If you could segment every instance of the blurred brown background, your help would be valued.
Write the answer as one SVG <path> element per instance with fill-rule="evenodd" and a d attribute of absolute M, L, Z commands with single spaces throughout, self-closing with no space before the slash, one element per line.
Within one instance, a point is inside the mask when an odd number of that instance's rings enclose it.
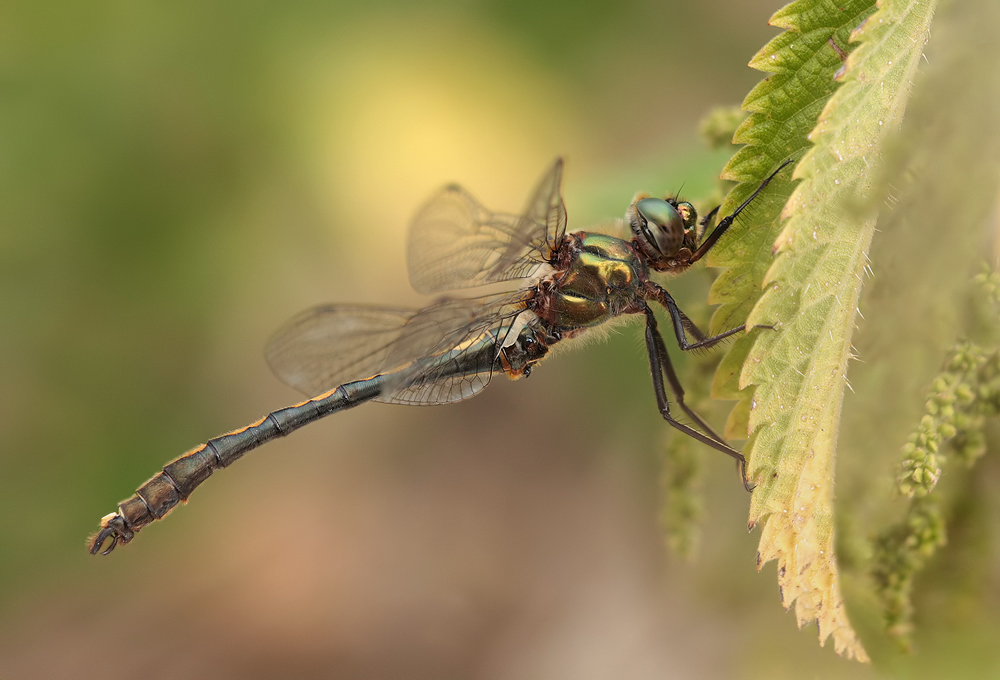
<path fill-rule="evenodd" d="M 573 229 L 620 217 L 636 190 L 707 197 L 728 153 L 707 151 L 696 135 L 697 122 L 711 106 L 735 104 L 761 76 L 743 64 L 777 31 L 765 25 L 774 2 L 382 2 L 7 3 L 0 10 L 0 645 L 0 678 L 659 678 L 874 677 L 875 671 L 836 658 L 781 610 L 771 565 L 755 573 L 756 535 L 745 532 L 747 499 L 727 458 L 704 449 L 705 525 L 701 555 L 692 564 L 668 555 L 658 524 L 660 453 L 672 436 L 656 412 L 639 329 L 628 325 L 605 341 L 556 356 L 519 384 L 498 380 L 481 397 L 439 409 L 371 405 L 329 419 L 260 450 L 205 484 L 188 505 L 106 559 L 88 556 L 83 541 L 104 515 L 172 456 L 300 398 L 270 375 L 261 355 L 269 334 L 296 311 L 323 301 L 422 304 L 407 284 L 404 250 L 407 219 L 437 186 L 458 180 L 492 208 L 515 211 L 554 156 L 567 156 L 566 197 Z M 934 677 L 961 655 L 973 675 L 997 666 L 986 645 L 899 662 L 916 676 Z M 671 286 L 702 322 L 710 274 L 701 268 Z M 706 409 L 721 426 L 725 404 Z"/>

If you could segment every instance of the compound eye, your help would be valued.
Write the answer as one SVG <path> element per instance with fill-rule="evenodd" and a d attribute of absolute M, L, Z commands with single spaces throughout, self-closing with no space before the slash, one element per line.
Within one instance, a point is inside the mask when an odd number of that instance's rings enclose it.
<path fill-rule="evenodd" d="M 697 214 L 692 204 L 685 201 L 676 203 L 676 208 L 682 217 L 686 228 L 690 229 L 696 226 L 697 218 Z"/>
<path fill-rule="evenodd" d="M 685 228 L 685 219 L 675 206 L 665 200 L 654 198 L 645 198 L 635 204 L 636 210 L 640 218 L 646 222 L 646 228 L 642 230 L 642 234 L 659 253 L 668 256 L 675 254 L 679 250 L 683 243 Z"/>

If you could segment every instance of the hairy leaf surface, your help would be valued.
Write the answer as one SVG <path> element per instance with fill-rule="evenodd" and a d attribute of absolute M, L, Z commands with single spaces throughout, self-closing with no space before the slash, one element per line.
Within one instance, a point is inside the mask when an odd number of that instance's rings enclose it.
<path fill-rule="evenodd" d="M 720 367 L 714 387 L 715 396 L 744 398 L 727 423 L 727 433 L 750 432 L 750 477 L 758 484 L 751 501 L 750 524 L 763 523 L 758 564 L 776 559 L 784 606 L 795 605 L 799 625 L 816 620 L 821 641 L 832 635 L 837 652 L 862 660 L 868 659 L 844 612 L 833 549 L 833 464 L 853 328 L 875 217 L 862 209 L 871 190 L 885 136 L 899 127 L 933 12 L 934 0 L 884 0 L 874 14 L 869 2 L 837 3 L 801 0 L 779 11 L 770 22 L 787 29 L 756 55 L 750 65 L 776 74 L 756 86 L 743 105 L 753 112 L 734 140 L 746 144 L 727 165 L 726 175 L 741 182 L 727 201 L 739 202 L 782 160 L 808 147 L 793 176 L 802 182 L 793 190 L 789 181 L 777 184 L 756 212 L 710 263 L 729 267 L 713 288 L 714 299 L 724 303 L 712 323 L 715 329 L 747 323 L 773 326 L 773 330 L 756 330 L 735 346 Z"/>

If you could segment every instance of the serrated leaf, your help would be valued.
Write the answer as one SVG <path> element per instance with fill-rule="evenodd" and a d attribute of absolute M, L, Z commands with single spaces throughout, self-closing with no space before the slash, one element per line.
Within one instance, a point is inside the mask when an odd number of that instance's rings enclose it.
<path fill-rule="evenodd" d="M 754 389 L 748 417 L 750 476 L 759 484 L 752 495 L 750 525 L 764 522 L 759 551 L 760 564 L 777 558 L 783 605 L 795 605 L 799 625 L 816 620 L 821 642 L 832 635 L 837 652 L 862 660 L 868 659 L 844 612 L 833 549 L 833 465 L 850 343 L 875 218 L 858 209 L 871 186 L 871 169 L 879 164 L 881 146 L 887 133 L 898 128 L 909 94 L 909 84 L 923 50 L 935 0 L 885 0 L 871 17 L 872 3 L 856 2 L 840 6 L 820 1 L 800 0 L 779 11 L 771 22 L 789 29 L 762 49 L 750 64 L 758 68 L 778 71 L 751 91 L 743 105 L 755 112 L 736 135 L 753 143 L 734 155 L 724 174 L 741 182 L 721 210 L 733 210 L 784 157 L 813 143 L 795 170 L 794 178 L 803 180 L 792 194 L 789 182 L 773 183 L 754 214 L 713 256 L 710 264 L 730 267 L 713 286 L 713 300 L 723 302 L 713 321 L 713 329 L 768 324 L 776 329 L 758 332 L 751 348 L 736 344 L 720 366 L 713 392 L 733 393 L 733 366 L 745 355 L 737 386 L 745 400 Z M 778 207 L 790 195 L 780 217 L 787 220 L 778 237 Z M 739 420 L 747 408 L 744 400 L 730 419 Z M 858 45 L 842 65 L 840 59 L 850 49 L 849 38 Z"/>
<path fill-rule="evenodd" d="M 747 144 L 731 158 L 723 172 L 723 178 L 740 182 L 729 195 L 720 210 L 720 214 L 730 213 L 757 188 L 760 182 L 782 162 L 799 154 L 809 146 L 807 137 L 823 107 L 838 86 L 832 77 L 843 65 L 840 55 L 831 43 L 846 51 L 851 31 L 874 10 L 874 0 L 852 0 L 839 6 L 814 0 L 798 0 L 772 16 L 771 23 L 792 29 L 775 37 L 755 55 L 751 64 L 772 65 L 773 74 L 754 87 L 742 105 L 753 113 L 737 130 L 733 142 Z M 716 332 L 743 325 L 760 294 L 765 273 L 771 262 L 771 251 L 780 227 L 779 215 L 794 186 L 786 174 L 775 179 L 708 256 L 709 266 L 726 268 L 712 286 L 709 302 L 720 305 L 713 316 L 712 331 Z M 751 340 L 735 342 L 721 364 L 712 389 L 714 398 L 750 398 L 749 390 L 740 391 L 735 367 L 742 367 L 750 348 Z M 770 58 L 779 53 L 797 54 L 795 60 Z"/>

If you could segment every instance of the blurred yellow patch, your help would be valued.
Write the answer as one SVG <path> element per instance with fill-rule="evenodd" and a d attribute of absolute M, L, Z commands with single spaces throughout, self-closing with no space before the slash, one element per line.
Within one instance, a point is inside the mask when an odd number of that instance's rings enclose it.
<path fill-rule="evenodd" d="M 400 17 L 370 23 L 346 36 L 331 36 L 330 47 L 323 55 L 301 55 L 298 102 L 289 102 L 291 115 L 301 115 L 301 148 L 312 157 L 317 193 L 327 198 L 333 221 L 344 225 L 334 238 L 339 247 L 369 248 L 374 244 L 401 264 L 407 221 L 428 196 L 443 184 L 459 181 L 493 210 L 519 211 L 533 180 L 551 160 L 573 146 L 579 135 L 571 95 L 551 76 L 481 26 L 458 23 L 430 23 L 427 18 Z"/>

